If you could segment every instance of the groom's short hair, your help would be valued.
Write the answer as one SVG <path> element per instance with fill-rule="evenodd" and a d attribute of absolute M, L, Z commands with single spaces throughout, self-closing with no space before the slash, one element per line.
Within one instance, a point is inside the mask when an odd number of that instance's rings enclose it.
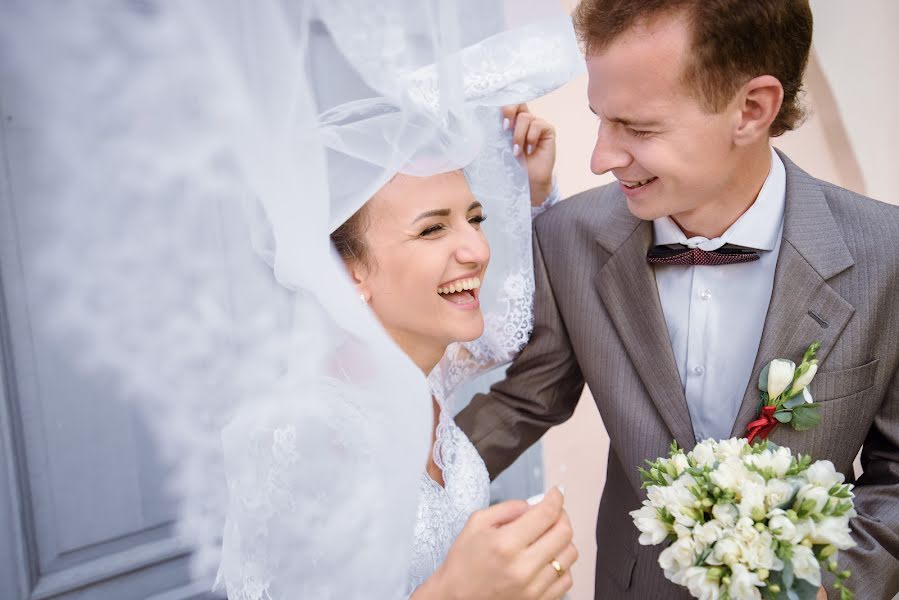
<path fill-rule="evenodd" d="M 741 86 L 752 78 L 762 75 L 775 76 L 784 88 L 783 104 L 769 131 L 773 137 L 798 127 L 805 114 L 800 101 L 803 75 L 808 59 L 812 37 L 813 19 L 808 0 L 581 0 L 573 15 L 575 28 L 588 56 L 600 54 L 622 34 L 636 25 L 671 15 L 685 15 L 692 28 L 692 57 L 685 68 L 684 79 L 707 110 L 716 113 L 724 109 Z"/>

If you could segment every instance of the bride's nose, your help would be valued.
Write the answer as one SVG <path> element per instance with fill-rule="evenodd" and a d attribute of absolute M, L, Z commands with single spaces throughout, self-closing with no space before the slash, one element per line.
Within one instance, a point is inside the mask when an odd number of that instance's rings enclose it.
<path fill-rule="evenodd" d="M 464 233 L 460 240 L 455 252 L 456 259 L 461 263 L 475 263 L 481 266 L 486 265 L 490 258 L 490 250 L 489 245 L 482 233 L 475 229 L 471 229 Z"/>

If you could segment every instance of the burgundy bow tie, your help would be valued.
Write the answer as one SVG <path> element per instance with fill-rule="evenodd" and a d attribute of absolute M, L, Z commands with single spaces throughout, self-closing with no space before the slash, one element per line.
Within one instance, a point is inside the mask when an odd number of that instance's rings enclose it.
<path fill-rule="evenodd" d="M 698 248 L 692 248 L 679 244 L 654 246 L 648 251 L 647 260 L 650 264 L 679 265 L 707 265 L 711 266 L 742 263 L 759 260 L 759 254 L 754 250 L 727 244 L 714 251 L 705 251 Z"/>

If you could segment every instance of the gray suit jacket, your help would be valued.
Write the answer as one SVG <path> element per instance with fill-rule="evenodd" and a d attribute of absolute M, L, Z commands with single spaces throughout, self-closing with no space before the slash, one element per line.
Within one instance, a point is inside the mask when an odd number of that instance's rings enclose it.
<path fill-rule="evenodd" d="M 479 395 L 456 419 L 483 456 L 492 477 L 497 475 L 549 428 L 571 417 L 585 382 L 589 385 L 610 437 L 607 477 L 599 511 L 597 530 L 596 598 L 635 599 L 689 598 L 686 591 L 666 581 L 656 559 L 662 547 L 643 547 L 628 512 L 638 508 L 643 497 L 637 466 L 666 453 L 673 438 L 688 450 L 695 445 L 692 425 L 667 332 L 653 271 L 644 258 L 652 240 L 652 225 L 631 215 L 616 185 L 586 191 L 553 207 L 536 220 L 534 243 L 536 282 L 535 327 L 529 344 L 487 395 Z M 854 571 L 850 583 L 859 600 L 889 599 L 899 591 L 899 259 L 899 208 L 866 198 L 811 177 L 783 156 L 788 177 L 783 237 L 769 312 L 757 356 L 746 356 L 755 363 L 732 434 L 742 436 L 758 405 L 757 377 L 763 365 L 774 358 L 800 359 L 808 343 L 820 339 L 820 370 L 811 387 L 822 416 L 820 426 L 802 433 L 779 426 L 770 439 L 818 459 L 828 459 L 852 481 L 853 459 L 861 447 L 864 474 L 856 483 L 858 516 L 853 525 L 857 548 L 841 555 L 841 565 Z"/>

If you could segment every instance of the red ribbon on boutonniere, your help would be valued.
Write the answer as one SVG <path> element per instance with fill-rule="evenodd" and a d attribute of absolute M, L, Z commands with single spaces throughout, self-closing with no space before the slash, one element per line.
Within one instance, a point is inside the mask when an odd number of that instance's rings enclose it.
<path fill-rule="evenodd" d="M 804 431 L 817 425 L 821 418 L 808 387 L 817 373 L 818 363 L 815 355 L 820 346 L 820 342 L 814 342 L 807 349 L 799 366 L 787 359 L 774 359 L 763 368 L 759 378 L 760 401 L 758 418 L 747 425 L 747 439 L 751 443 L 758 439 L 765 440 L 780 423 L 789 423 L 796 431 Z"/>
<path fill-rule="evenodd" d="M 776 406 L 762 406 L 758 420 L 750 422 L 747 427 L 748 439 L 749 443 L 753 443 L 756 438 L 766 439 L 779 422 L 774 417 Z"/>

